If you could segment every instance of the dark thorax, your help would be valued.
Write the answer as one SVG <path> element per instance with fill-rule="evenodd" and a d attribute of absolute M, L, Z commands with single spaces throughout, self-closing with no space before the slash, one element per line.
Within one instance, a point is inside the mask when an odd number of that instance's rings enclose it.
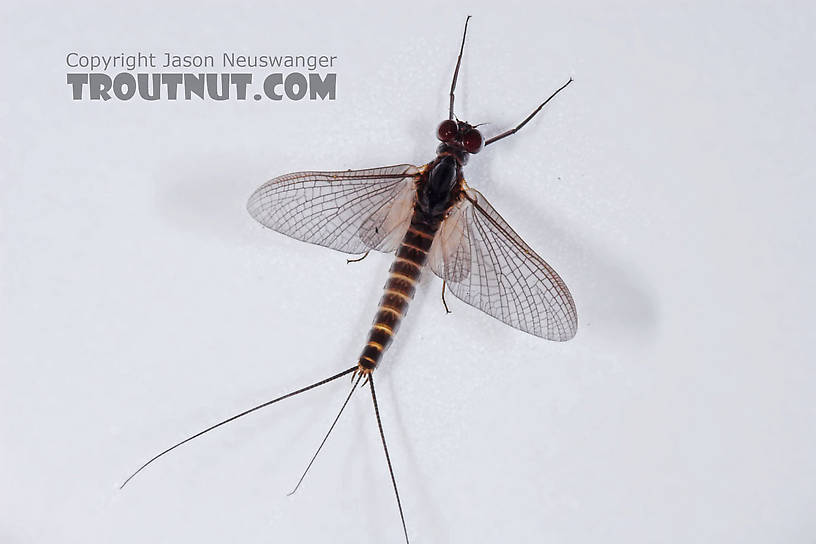
<path fill-rule="evenodd" d="M 462 167 L 468 158 L 465 154 L 449 149 L 443 143 L 439 148 L 437 158 L 428 165 L 417 186 L 417 210 L 429 219 L 441 220 L 450 208 L 460 197 L 463 182 Z"/>

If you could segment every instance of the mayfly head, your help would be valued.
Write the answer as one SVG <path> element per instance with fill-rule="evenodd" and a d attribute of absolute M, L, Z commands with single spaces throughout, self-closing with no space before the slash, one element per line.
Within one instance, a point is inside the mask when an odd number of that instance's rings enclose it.
<path fill-rule="evenodd" d="M 437 130 L 437 136 L 439 140 L 448 146 L 472 154 L 478 153 L 484 146 L 484 139 L 478 129 L 466 122 L 462 121 L 448 119 L 440 123 Z"/>

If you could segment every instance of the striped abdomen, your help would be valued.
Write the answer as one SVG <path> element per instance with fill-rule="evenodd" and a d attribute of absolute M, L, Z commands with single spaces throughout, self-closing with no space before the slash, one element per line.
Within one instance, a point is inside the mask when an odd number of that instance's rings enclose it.
<path fill-rule="evenodd" d="M 414 295 L 417 282 L 427 258 L 435 235 L 441 222 L 437 219 L 429 219 L 421 212 L 415 211 L 408 229 L 398 249 L 387 280 L 367 343 L 363 350 L 358 363 L 361 371 L 372 371 L 379 362 L 385 350 L 389 345 Z"/>

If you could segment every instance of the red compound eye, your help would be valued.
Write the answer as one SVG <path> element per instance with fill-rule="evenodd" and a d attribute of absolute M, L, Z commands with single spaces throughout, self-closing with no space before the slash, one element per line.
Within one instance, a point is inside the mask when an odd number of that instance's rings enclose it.
<path fill-rule="evenodd" d="M 482 149 L 484 142 L 482 135 L 477 129 L 469 129 L 464 135 L 462 139 L 462 144 L 466 152 L 473 154 L 478 153 Z"/>
<path fill-rule="evenodd" d="M 437 132 L 438 139 L 444 142 L 448 142 L 452 140 L 456 135 L 458 131 L 458 127 L 456 122 L 452 120 L 444 120 L 439 126 Z"/>

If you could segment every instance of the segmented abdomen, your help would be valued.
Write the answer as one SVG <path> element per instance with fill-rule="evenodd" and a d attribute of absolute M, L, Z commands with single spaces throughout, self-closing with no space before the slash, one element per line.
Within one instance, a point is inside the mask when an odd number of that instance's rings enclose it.
<path fill-rule="evenodd" d="M 371 370 L 375 368 L 389 345 L 415 293 L 416 285 L 428 256 L 434 238 L 441 221 L 424 217 L 417 210 L 412 218 L 411 223 L 398 249 L 390 271 L 368 339 L 359 360 L 359 366 L 365 370 Z"/>

